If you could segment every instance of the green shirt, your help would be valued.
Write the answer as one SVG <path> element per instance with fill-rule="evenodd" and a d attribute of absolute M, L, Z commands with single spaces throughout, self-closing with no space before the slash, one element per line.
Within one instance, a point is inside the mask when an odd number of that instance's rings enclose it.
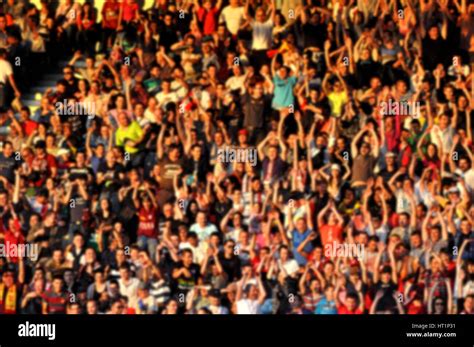
<path fill-rule="evenodd" d="M 132 121 L 126 128 L 120 127 L 117 130 L 115 136 L 115 141 L 117 146 L 124 147 L 125 151 L 131 154 L 137 153 L 138 149 L 134 147 L 127 145 L 128 140 L 135 142 L 142 138 L 143 130 L 140 126 L 136 121 Z"/>

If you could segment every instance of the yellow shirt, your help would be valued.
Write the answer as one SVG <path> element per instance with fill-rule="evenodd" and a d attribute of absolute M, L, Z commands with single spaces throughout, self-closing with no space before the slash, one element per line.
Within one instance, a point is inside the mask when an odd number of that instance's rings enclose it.
<path fill-rule="evenodd" d="M 338 93 L 334 92 L 329 93 L 328 97 L 329 103 L 331 107 L 331 115 L 337 117 L 341 116 L 342 110 L 344 105 L 348 100 L 348 96 L 346 91 L 342 91 Z"/>
<path fill-rule="evenodd" d="M 143 134 L 143 130 L 140 126 L 136 121 L 132 121 L 126 128 L 120 127 L 117 130 L 115 134 L 115 141 L 116 145 L 121 147 L 123 146 L 126 152 L 132 154 L 139 152 L 137 148 L 127 145 L 128 140 L 135 142 L 141 138 Z"/>

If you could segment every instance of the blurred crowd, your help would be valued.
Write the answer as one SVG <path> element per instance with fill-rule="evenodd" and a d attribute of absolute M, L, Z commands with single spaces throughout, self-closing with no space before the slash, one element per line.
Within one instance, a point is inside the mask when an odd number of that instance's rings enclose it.
<path fill-rule="evenodd" d="M 0 314 L 22 314 L 474 314 L 474 159 L 473 155 L 474 89 L 474 5 L 464 0 L 157 0 L 148 5 L 136 0 L 107 0 L 99 2 L 4 0 L 0 22 Z M 36 92 L 47 73 L 62 68 L 53 88 Z M 39 105 L 24 103 L 26 93 L 34 93 Z M 25 244 L 30 252 L 16 252 Z"/>

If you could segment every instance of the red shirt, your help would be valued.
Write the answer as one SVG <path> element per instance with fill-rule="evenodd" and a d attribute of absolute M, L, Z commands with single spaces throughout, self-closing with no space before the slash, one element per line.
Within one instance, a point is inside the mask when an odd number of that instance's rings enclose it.
<path fill-rule="evenodd" d="M 124 1 L 122 4 L 122 12 L 123 10 L 122 17 L 123 21 L 128 22 L 129 22 L 135 19 L 139 9 L 139 7 L 137 3 L 129 3 Z"/>
<path fill-rule="evenodd" d="M 35 186 L 40 187 L 42 186 L 45 181 L 47 177 L 50 177 L 52 172 L 51 169 L 53 168 L 57 168 L 57 166 L 56 159 L 51 155 L 46 153 L 46 155 L 42 158 L 37 157 L 36 155 L 32 163 L 32 165 L 33 169 L 40 172 L 41 173 L 41 177 L 39 180 L 35 182 Z"/>
<path fill-rule="evenodd" d="M 84 30 L 92 29 L 95 23 L 95 19 L 93 16 L 90 18 L 83 18 L 83 14 L 81 13 L 80 12 L 77 18 L 76 23 L 78 26 L 82 26 L 83 31 Z"/>
<path fill-rule="evenodd" d="M 144 236 L 152 238 L 157 237 L 157 229 L 156 216 L 156 212 L 154 208 L 147 210 L 142 207 L 139 212 L 138 216 L 139 220 L 138 233 L 139 236 Z"/>
<path fill-rule="evenodd" d="M 345 305 L 340 305 L 337 309 L 338 314 L 354 315 L 358 315 L 362 314 L 362 310 L 358 307 L 353 311 L 349 311 Z"/>
<path fill-rule="evenodd" d="M 116 29 L 118 25 L 119 7 L 118 3 L 116 3 L 106 2 L 103 7 L 102 12 L 102 18 L 103 27 L 109 29 Z"/>
<path fill-rule="evenodd" d="M 12 244 L 13 245 L 17 246 L 21 244 L 25 244 L 25 237 L 19 231 L 18 235 L 15 235 L 15 233 L 11 231 L 7 231 L 4 237 L 4 241 L 5 247 L 8 253 L 9 248 Z M 14 256 L 9 256 L 10 261 L 13 263 L 17 263 L 18 261 L 18 256 L 16 255 Z"/>
<path fill-rule="evenodd" d="M 28 136 L 30 136 L 38 127 L 38 123 L 32 120 L 28 120 L 24 122 L 23 122 L 22 126 L 24 133 Z"/>
<path fill-rule="evenodd" d="M 340 243 L 342 242 L 343 227 L 336 225 L 329 226 L 331 225 L 326 224 L 320 228 L 320 232 L 323 246 L 327 245 L 328 244 L 332 244 L 333 242 Z"/>
<path fill-rule="evenodd" d="M 217 29 L 217 17 L 218 11 L 215 7 L 210 9 L 208 12 L 205 8 L 201 7 L 197 12 L 198 20 L 202 23 L 203 27 L 203 35 L 210 35 L 214 33 Z"/>

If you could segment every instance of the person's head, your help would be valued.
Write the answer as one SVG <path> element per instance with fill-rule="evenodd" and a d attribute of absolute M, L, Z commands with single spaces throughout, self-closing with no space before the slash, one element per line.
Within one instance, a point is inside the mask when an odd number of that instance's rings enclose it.
<path fill-rule="evenodd" d="M 5 31 L 7 24 L 6 16 L 2 13 L 1 15 L 0 13 L 0 31 Z M 4 55 L 2 53 L 4 52 L 0 52 L 0 56 Z"/>
<path fill-rule="evenodd" d="M 74 78 L 74 70 L 72 66 L 68 65 L 67 66 L 63 68 L 63 71 L 64 79 L 69 82 L 73 80 Z"/>
<path fill-rule="evenodd" d="M 174 162 L 178 160 L 180 155 L 180 151 L 178 146 L 174 145 L 169 147 L 168 154 L 169 159 Z"/>
<path fill-rule="evenodd" d="M 368 238 L 367 247 L 371 252 L 375 252 L 377 250 L 377 246 L 379 241 L 378 237 L 375 235 L 373 236 L 371 236 Z"/>
<path fill-rule="evenodd" d="M 463 218 L 461 221 L 460 226 L 460 230 L 462 234 L 467 235 L 471 232 L 472 228 L 471 224 L 467 218 Z"/>
<path fill-rule="evenodd" d="M 142 197 L 142 204 L 143 208 L 147 211 L 151 210 L 153 205 L 151 199 L 147 196 L 146 195 Z"/>
<path fill-rule="evenodd" d="M 64 283 L 62 276 L 58 275 L 56 275 L 53 279 L 52 284 L 52 288 L 55 293 L 58 293 L 62 292 Z"/>
<path fill-rule="evenodd" d="M 403 212 L 399 214 L 399 226 L 404 227 L 408 227 L 410 219 L 410 215 L 407 213 L 405 212 Z"/>
<path fill-rule="evenodd" d="M 203 227 L 207 224 L 207 216 L 205 212 L 203 211 L 199 211 L 196 216 L 196 223 Z"/>
<path fill-rule="evenodd" d="M 191 147 L 191 156 L 195 161 L 199 161 L 202 155 L 202 148 L 200 145 L 196 144 Z"/>
<path fill-rule="evenodd" d="M 172 26 L 173 22 L 173 14 L 170 12 L 166 12 L 163 18 L 164 25 L 170 27 L 168 26 Z"/>
<path fill-rule="evenodd" d="M 170 299 L 167 303 L 165 307 L 166 313 L 167 314 L 177 314 L 179 308 L 178 301 L 174 299 Z"/>
<path fill-rule="evenodd" d="M 474 294 L 470 294 L 465 298 L 463 306 L 465 312 L 469 313 L 473 313 L 474 311 Z"/>
<path fill-rule="evenodd" d="M 360 151 L 360 152 L 362 156 L 368 156 L 370 154 L 371 148 L 369 143 L 365 142 L 361 144 Z"/>
<path fill-rule="evenodd" d="M 437 146 L 435 144 L 431 143 L 429 143 L 427 147 L 427 157 L 431 159 L 436 159 L 438 157 L 438 153 Z"/>
<path fill-rule="evenodd" d="M 189 267 L 193 262 L 193 255 L 192 251 L 188 249 L 183 249 L 185 250 L 182 250 L 180 258 L 183 263 L 184 266 Z"/>
<path fill-rule="evenodd" d="M 119 112 L 118 117 L 117 115 L 118 122 L 121 127 L 128 127 L 128 126 L 130 123 L 129 119 L 126 113 L 127 112 Z"/>
<path fill-rule="evenodd" d="M 163 214 L 166 219 L 174 217 L 173 216 L 173 205 L 169 202 L 168 202 L 163 205 Z"/>
<path fill-rule="evenodd" d="M 240 228 L 242 226 L 243 222 L 243 218 L 241 213 L 237 212 L 238 213 L 234 213 L 232 217 L 232 223 L 234 228 Z"/>
<path fill-rule="evenodd" d="M 446 303 L 444 299 L 440 297 L 438 297 L 434 299 L 433 304 L 433 313 L 436 314 L 445 314 L 446 312 Z"/>
<path fill-rule="evenodd" d="M 419 248 L 422 244 L 422 239 L 420 231 L 413 231 L 410 236 L 410 243 L 413 248 Z"/>
<path fill-rule="evenodd" d="M 127 281 L 130 279 L 131 275 L 129 266 L 125 264 L 124 264 L 120 266 L 119 270 L 120 278 L 123 280 Z"/>
<path fill-rule="evenodd" d="M 264 88 L 262 83 L 257 81 L 251 90 L 253 98 L 258 99 L 262 98 L 264 93 Z"/>
<path fill-rule="evenodd" d="M 80 314 L 81 312 L 81 308 L 78 302 L 70 302 L 66 307 L 66 314 Z"/>
<path fill-rule="evenodd" d="M 329 285 L 325 288 L 324 293 L 327 301 L 331 301 L 335 299 L 335 293 L 334 289 L 335 289 L 333 285 Z"/>
<path fill-rule="evenodd" d="M 289 73 L 289 68 L 286 66 L 282 65 L 278 68 L 277 73 L 279 78 L 284 80 L 288 77 Z"/>
<path fill-rule="evenodd" d="M 45 280 L 43 278 L 39 278 L 39 279 L 34 280 L 34 285 L 33 290 L 34 288 L 35 293 L 40 294 L 44 292 L 45 284 Z"/>
<path fill-rule="evenodd" d="M 282 262 L 284 262 L 290 259 L 290 252 L 287 246 L 285 245 L 281 245 L 279 249 L 279 256 Z"/>
<path fill-rule="evenodd" d="M 329 214 L 328 219 L 328 225 L 332 226 L 337 225 L 338 221 L 338 217 L 337 217 L 336 213 L 335 213 L 331 211 Z"/>
<path fill-rule="evenodd" d="M 255 17 L 256 21 L 261 23 L 265 22 L 266 17 L 265 10 L 261 7 L 259 7 L 256 11 L 255 13 Z"/>
<path fill-rule="evenodd" d="M 429 229 L 430 233 L 430 237 L 433 242 L 438 242 L 436 241 L 440 240 L 441 234 L 441 230 L 440 226 L 436 225 L 434 226 L 433 226 Z"/>
<path fill-rule="evenodd" d="M 110 311 L 111 314 L 122 314 L 125 308 L 125 306 L 121 298 L 117 298 L 112 302 L 111 306 Z"/>
<path fill-rule="evenodd" d="M 94 279 L 96 283 L 103 283 L 105 281 L 105 277 L 104 274 L 101 269 L 98 269 L 94 271 Z"/>
<path fill-rule="evenodd" d="M 348 311 L 352 312 L 356 310 L 357 306 L 357 302 L 358 300 L 357 295 L 353 293 L 348 293 L 344 302 L 344 303 Z"/>
<path fill-rule="evenodd" d="M 73 269 L 66 269 L 64 272 L 63 276 L 65 284 L 68 286 L 72 284 L 74 281 L 74 274 L 72 270 Z"/>
<path fill-rule="evenodd" d="M 221 300 L 221 295 L 219 291 L 220 290 L 213 289 L 215 290 L 211 290 L 209 294 L 209 299 L 210 305 L 215 307 L 220 306 Z"/>
<path fill-rule="evenodd" d="M 62 249 L 57 248 L 53 250 L 52 258 L 55 263 L 60 264 L 64 259 L 64 255 Z"/>
<path fill-rule="evenodd" d="M 86 306 L 86 313 L 90 315 L 94 315 L 98 313 L 98 306 L 96 301 L 92 299 L 91 299 L 87 301 Z"/>
<path fill-rule="evenodd" d="M 238 135 L 238 140 L 239 144 L 246 144 L 248 140 L 248 131 L 245 129 L 241 129 L 243 130 L 239 130 Z"/>
<path fill-rule="evenodd" d="M 3 145 L 3 150 L 2 150 L 4 157 L 8 158 L 12 156 L 13 154 L 13 146 L 11 142 L 9 141 L 5 141 Z"/>
<path fill-rule="evenodd" d="M 444 113 L 439 117 L 439 125 L 441 129 L 446 129 L 450 124 L 450 118 L 448 114 Z"/>
<path fill-rule="evenodd" d="M 434 25 L 431 26 L 428 31 L 428 35 L 431 40 L 437 40 L 439 37 L 439 30 L 438 26 L 434 24 Z"/>
<path fill-rule="evenodd" d="M 227 257 L 232 257 L 230 256 L 234 255 L 235 243 L 232 239 L 228 240 L 224 243 L 224 255 Z"/>
<path fill-rule="evenodd" d="M 296 222 L 296 229 L 300 232 L 302 233 L 306 231 L 307 230 L 307 226 L 306 219 L 304 218 L 299 218 Z"/>
<path fill-rule="evenodd" d="M 471 168 L 471 164 L 469 158 L 465 157 L 461 157 L 459 160 L 459 167 L 462 172 L 466 172 Z"/>
<path fill-rule="evenodd" d="M 247 298 L 250 300 L 257 300 L 259 295 L 259 291 L 257 286 L 256 285 L 252 283 L 252 284 L 247 285 L 246 291 L 247 293 Z"/>
<path fill-rule="evenodd" d="M 396 157 L 395 153 L 391 152 L 388 152 L 385 157 L 386 163 L 388 167 L 392 167 L 394 166 L 396 161 Z"/>
<path fill-rule="evenodd" d="M 11 269 L 7 269 L 7 270 L 3 272 L 2 277 L 2 282 L 7 288 L 12 286 L 15 282 L 15 273 Z"/>
<path fill-rule="evenodd" d="M 212 10 L 212 0 L 204 0 L 202 3 L 202 7 L 204 7 L 208 12 L 211 8 Z"/>
<path fill-rule="evenodd" d="M 363 48 L 365 49 L 362 49 L 361 53 L 360 58 L 362 61 L 367 61 L 371 59 L 371 57 L 370 50 L 367 48 Z"/>
<path fill-rule="evenodd" d="M 330 168 L 330 173 L 333 178 L 335 177 L 336 178 L 340 177 L 341 171 L 341 167 L 337 164 L 332 164 Z"/>
<path fill-rule="evenodd" d="M 81 233 L 76 233 L 73 238 L 73 243 L 74 247 L 79 248 L 79 249 L 83 247 L 85 242 L 84 243 L 84 238 Z"/>
<path fill-rule="evenodd" d="M 137 291 L 138 296 L 140 299 L 144 299 L 148 298 L 150 293 L 149 294 L 149 289 L 148 285 L 144 284 L 143 284 L 138 287 L 138 293 Z"/>
<path fill-rule="evenodd" d="M 272 160 L 272 161 L 277 159 L 278 157 L 278 146 L 274 145 L 270 145 L 272 146 L 269 146 L 267 154 L 269 159 Z"/>

